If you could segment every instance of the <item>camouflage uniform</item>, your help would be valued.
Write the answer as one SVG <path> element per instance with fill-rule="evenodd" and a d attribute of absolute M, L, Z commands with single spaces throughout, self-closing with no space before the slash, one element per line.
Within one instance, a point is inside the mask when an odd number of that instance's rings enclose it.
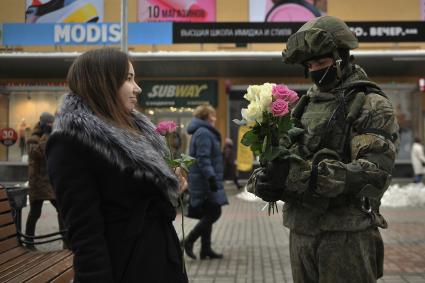
<path fill-rule="evenodd" d="M 328 89 L 315 86 L 301 99 L 292 114 L 297 126 L 302 128 L 306 131 L 290 149 L 302 157 L 304 161 L 290 160 L 289 172 L 280 199 L 285 201 L 283 212 L 283 224 L 290 229 L 290 254 L 294 282 L 374 282 L 383 275 L 383 243 L 377 227 L 386 228 L 388 224 L 379 212 L 380 200 L 389 185 L 399 143 L 398 126 L 391 103 L 377 85 L 370 81 L 365 72 L 358 66 L 347 62 L 343 69 L 338 66 L 337 79 Z M 345 24 L 337 18 L 324 16 L 307 23 L 288 40 L 287 48 L 283 53 L 284 62 L 304 64 L 308 60 L 328 54 L 336 61 L 340 60 L 337 48 L 354 49 L 357 45 L 357 40 Z"/>

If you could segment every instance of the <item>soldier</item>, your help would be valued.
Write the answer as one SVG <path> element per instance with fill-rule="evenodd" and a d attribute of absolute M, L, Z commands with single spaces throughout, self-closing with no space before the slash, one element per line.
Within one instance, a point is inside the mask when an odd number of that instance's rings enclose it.
<path fill-rule="evenodd" d="M 255 193 L 266 201 L 284 200 L 283 224 L 290 229 L 290 257 L 294 282 L 374 282 L 383 275 L 383 243 L 378 227 L 386 229 L 387 223 L 379 211 L 380 200 L 390 183 L 394 162 L 399 145 L 398 126 L 392 105 L 378 85 L 370 81 L 363 69 L 354 63 L 349 50 L 358 47 L 358 40 L 343 21 L 334 17 L 324 16 L 308 22 L 289 38 L 282 57 L 285 63 L 302 65 L 315 84 L 299 101 L 292 114 L 296 126 L 303 128 L 304 132 L 290 147 L 291 152 L 301 156 L 303 160 L 276 160 L 257 171 L 254 186 Z"/>

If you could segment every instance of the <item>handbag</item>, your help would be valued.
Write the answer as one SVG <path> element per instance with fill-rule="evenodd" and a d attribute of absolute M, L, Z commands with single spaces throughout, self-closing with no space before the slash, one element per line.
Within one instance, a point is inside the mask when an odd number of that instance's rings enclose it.
<path fill-rule="evenodd" d="M 203 209 L 201 205 L 196 207 L 193 207 L 189 201 L 187 209 L 186 216 L 187 217 L 194 219 L 201 219 L 204 215 Z"/>
<path fill-rule="evenodd" d="M 196 207 L 193 207 L 191 204 L 190 198 L 190 194 L 189 192 L 185 192 L 183 196 L 183 203 L 184 209 L 183 207 L 184 214 L 186 217 L 196 219 L 200 219 L 204 216 L 203 205 L 200 205 Z"/>

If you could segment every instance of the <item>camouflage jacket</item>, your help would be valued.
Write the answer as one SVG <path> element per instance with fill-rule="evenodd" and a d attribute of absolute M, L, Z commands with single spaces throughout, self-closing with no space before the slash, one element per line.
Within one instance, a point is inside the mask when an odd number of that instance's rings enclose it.
<path fill-rule="evenodd" d="M 304 134 L 290 149 L 304 158 L 305 162 L 291 161 L 290 169 L 286 183 L 286 188 L 282 197 L 285 202 L 283 210 L 283 221 L 285 226 L 299 233 L 314 235 L 322 231 L 358 231 L 374 226 L 386 228 L 386 222 L 379 212 L 380 199 L 389 186 L 397 150 L 399 145 L 398 126 L 391 103 L 375 84 L 369 81 L 363 70 L 355 65 L 345 77 L 342 83 L 328 93 L 320 92 L 315 86 L 307 92 L 308 99 L 299 115 L 298 125 L 305 130 Z"/>

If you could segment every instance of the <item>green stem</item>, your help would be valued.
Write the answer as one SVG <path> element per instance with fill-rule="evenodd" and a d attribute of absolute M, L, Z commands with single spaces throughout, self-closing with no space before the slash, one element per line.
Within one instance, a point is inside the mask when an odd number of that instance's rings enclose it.
<path fill-rule="evenodd" d="M 183 273 L 185 273 L 185 260 L 184 256 L 185 252 L 184 246 L 185 242 L 184 222 L 184 217 L 183 204 L 182 195 L 180 195 L 179 198 L 181 212 L 182 222 L 182 236 L 183 246 L 181 247 L 182 249 L 182 263 Z"/>
<path fill-rule="evenodd" d="M 171 161 L 174 160 L 173 154 L 171 149 L 170 138 L 170 134 L 166 134 L 165 138 L 166 140 L 167 145 L 169 152 L 170 159 Z"/>

